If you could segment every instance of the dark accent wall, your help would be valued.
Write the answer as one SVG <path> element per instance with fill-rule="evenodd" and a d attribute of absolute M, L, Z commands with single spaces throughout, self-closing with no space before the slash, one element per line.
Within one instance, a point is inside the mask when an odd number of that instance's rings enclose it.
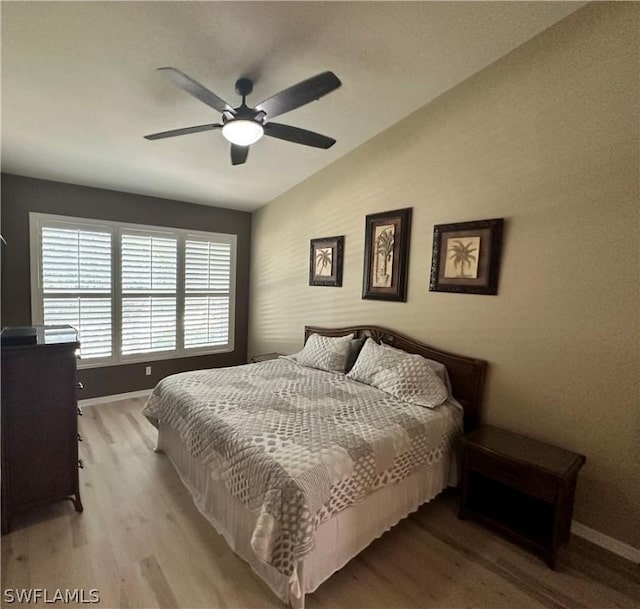
<path fill-rule="evenodd" d="M 80 397 L 85 398 L 116 394 L 151 388 L 163 377 L 175 373 L 195 369 L 228 366 L 246 363 L 247 344 L 251 219 L 250 213 L 89 187 L 6 174 L 2 174 L 1 189 L 1 231 L 8 244 L 2 248 L 2 273 L 1 318 L 2 326 L 29 325 L 31 320 L 30 259 L 29 236 L 29 211 L 85 218 L 144 224 L 213 232 L 232 233 L 237 235 L 237 263 L 235 329 L 235 351 L 227 353 L 86 369 L 78 371 L 78 376 L 85 388 Z M 152 376 L 145 376 L 145 365 L 152 365 Z"/>

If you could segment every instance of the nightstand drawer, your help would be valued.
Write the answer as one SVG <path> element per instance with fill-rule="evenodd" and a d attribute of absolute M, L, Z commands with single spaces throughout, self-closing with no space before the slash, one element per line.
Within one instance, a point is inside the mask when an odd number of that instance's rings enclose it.
<path fill-rule="evenodd" d="M 533 468 L 528 465 L 493 457 L 485 452 L 467 449 L 467 465 L 470 470 L 484 475 L 550 503 L 554 502 L 556 490 L 556 480 L 554 476 Z"/>

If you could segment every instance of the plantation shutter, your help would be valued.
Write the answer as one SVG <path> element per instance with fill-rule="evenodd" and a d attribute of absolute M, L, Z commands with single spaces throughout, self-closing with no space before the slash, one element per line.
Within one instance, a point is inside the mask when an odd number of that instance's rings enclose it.
<path fill-rule="evenodd" d="M 232 250 L 230 242 L 188 238 L 185 243 L 185 288 L 184 311 L 184 343 L 185 349 L 216 346 L 224 346 L 229 344 L 231 272 L 232 264 Z"/>
<path fill-rule="evenodd" d="M 122 297 L 121 320 L 121 347 L 123 355 L 152 352 L 176 350 L 177 333 L 177 311 L 176 307 L 177 283 L 177 239 L 173 237 L 158 236 L 143 232 L 123 232 L 121 236 L 121 283 Z"/>
<path fill-rule="evenodd" d="M 80 368 L 185 357 L 207 353 L 230 352 L 234 347 L 235 283 L 237 235 L 214 233 L 60 216 L 30 212 L 31 288 L 32 324 L 70 325 L 78 331 L 81 348 Z"/>
<path fill-rule="evenodd" d="M 112 255 L 112 232 L 47 226 L 42 229 L 40 247 L 41 255 L 42 315 L 44 324 L 51 325 L 69 324 L 77 330 L 81 344 L 81 356 L 86 359 L 111 357 L 112 353 L 112 279 L 111 275 Z"/>

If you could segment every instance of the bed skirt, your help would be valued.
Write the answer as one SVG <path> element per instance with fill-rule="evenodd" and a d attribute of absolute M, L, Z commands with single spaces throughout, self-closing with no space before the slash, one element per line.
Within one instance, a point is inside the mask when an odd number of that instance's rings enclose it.
<path fill-rule="evenodd" d="M 320 525 L 317 531 L 315 547 L 298 565 L 294 573 L 288 578 L 271 566 L 263 562 L 254 554 L 250 543 L 257 517 L 238 499 L 232 495 L 212 471 L 190 455 L 177 433 L 160 422 L 157 449 L 164 452 L 172 462 L 183 483 L 190 492 L 198 509 L 224 537 L 233 551 L 245 560 L 278 597 L 295 609 L 304 609 L 304 595 L 314 591 L 335 572 L 398 522 L 435 497 L 453 481 L 456 468 L 449 456 L 445 455 L 440 462 L 422 467 L 397 484 L 376 490 L 361 502 L 341 511 Z"/>

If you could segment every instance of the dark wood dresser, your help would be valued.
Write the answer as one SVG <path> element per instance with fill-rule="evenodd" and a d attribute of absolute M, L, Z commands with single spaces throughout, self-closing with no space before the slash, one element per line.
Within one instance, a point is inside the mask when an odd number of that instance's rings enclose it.
<path fill-rule="evenodd" d="M 69 326 L 36 326 L 30 337 L 12 337 L 10 328 L 2 333 L 1 367 L 2 511 L 2 533 L 8 533 L 14 513 L 42 504 L 64 499 L 71 499 L 77 512 L 83 511 L 79 490 L 78 430 L 77 417 L 79 413 L 76 396 L 76 353 L 80 346 L 74 329 Z M 17 344 L 27 341 L 31 344 Z"/>
<path fill-rule="evenodd" d="M 492 426 L 484 426 L 465 436 L 463 441 L 460 518 L 471 515 L 542 555 L 551 568 L 555 568 L 559 544 L 569 540 L 577 476 L 586 459 L 582 455 Z"/>

